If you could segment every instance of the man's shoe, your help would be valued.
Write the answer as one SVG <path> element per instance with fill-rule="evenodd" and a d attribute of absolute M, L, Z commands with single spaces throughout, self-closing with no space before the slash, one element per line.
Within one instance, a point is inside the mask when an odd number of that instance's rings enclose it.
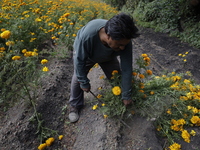
<path fill-rule="evenodd" d="M 70 110 L 69 116 L 68 116 L 71 123 L 77 122 L 79 119 L 79 112 L 77 108 L 73 107 L 71 107 Z"/>

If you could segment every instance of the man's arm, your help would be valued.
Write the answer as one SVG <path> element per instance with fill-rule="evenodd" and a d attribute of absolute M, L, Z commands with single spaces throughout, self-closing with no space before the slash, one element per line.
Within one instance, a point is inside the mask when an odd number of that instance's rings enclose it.
<path fill-rule="evenodd" d="M 120 57 L 121 61 L 122 77 L 122 100 L 129 100 L 133 99 L 131 98 L 132 86 L 132 40 L 126 47 L 123 51 L 121 51 Z M 127 103 L 126 101 L 124 102 Z"/>

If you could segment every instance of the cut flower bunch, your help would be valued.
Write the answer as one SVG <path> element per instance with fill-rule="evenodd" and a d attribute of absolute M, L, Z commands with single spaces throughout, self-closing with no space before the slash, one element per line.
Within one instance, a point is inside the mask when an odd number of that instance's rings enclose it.
<path fill-rule="evenodd" d="M 197 85 L 192 81 L 190 72 L 178 74 L 174 72 L 163 74 L 159 76 L 155 76 L 149 68 L 150 62 L 150 57 L 146 54 L 142 54 L 137 60 L 137 68 L 133 68 L 132 89 L 132 99 L 134 103 L 132 106 L 126 108 L 123 104 L 121 98 L 121 93 L 120 74 L 113 70 L 113 80 L 110 87 L 105 88 L 107 89 L 102 89 L 103 95 L 100 100 L 103 100 L 104 106 L 99 108 L 102 113 L 108 117 L 119 117 L 124 119 L 128 119 L 132 115 L 136 113 L 140 114 L 154 120 L 155 127 L 160 135 L 167 138 L 168 142 L 168 147 L 165 149 L 176 150 L 181 150 L 181 145 L 175 141 L 182 139 L 184 142 L 190 143 L 192 136 L 196 136 L 195 127 L 200 127 L 200 85 Z"/>

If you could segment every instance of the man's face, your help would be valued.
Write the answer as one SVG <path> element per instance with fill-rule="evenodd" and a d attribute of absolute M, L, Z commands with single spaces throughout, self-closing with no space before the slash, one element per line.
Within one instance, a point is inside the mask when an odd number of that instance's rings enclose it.
<path fill-rule="evenodd" d="M 107 42 L 108 46 L 114 50 L 115 51 L 119 51 L 124 50 L 126 45 L 130 42 L 130 39 L 125 39 L 117 40 L 113 40 L 109 35 L 108 37 L 108 41 Z"/>

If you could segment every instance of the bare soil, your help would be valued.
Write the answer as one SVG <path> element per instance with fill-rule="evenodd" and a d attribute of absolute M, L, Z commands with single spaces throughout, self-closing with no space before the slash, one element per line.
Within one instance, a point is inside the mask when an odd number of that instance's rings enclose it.
<path fill-rule="evenodd" d="M 97 110 L 91 110 L 92 106 L 96 103 L 93 96 L 89 93 L 85 94 L 85 106 L 81 113 L 80 119 L 77 123 L 71 124 L 67 118 L 69 105 L 68 103 L 70 88 L 70 84 L 73 71 L 73 63 L 71 57 L 63 60 L 57 59 L 52 59 L 48 65 L 50 70 L 47 75 L 43 77 L 41 90 L 37 98 L 37 110 L 41 115 L 45 126 L 53 130 L 56 130 L 60 136 L 61 133 L 64 137 L 60 142 L 55 135 L 55 140 L 52 146 L 45 149 L 50 150 L 162 150 L 165 146 L 165 138 L 158 136 L 152 121 L 146 120 L 148 119 L 137 114 L 122 123 L 114 119 L 104 119 L 101 113 Z M 166 34 L 156 33 L 150 29 L 141 29 L 141 36 L 133 41 L 133 53 L 134 59 L 143 53 L 149 54 L 151 58 L 151 68 L 155 74 L 160 75 L 164 72 L 182 72 L 191 71 L 195 80 L 199 85 L 200 81 L 200 50 L 192 47 L 185 43 L 181 43 L 178 39 L 170 37 Z M 5 112 L 1 110 L 0 120 L 0 150 L 36 150 L 40 142 L 36 134 L 37 128 L 36 122 L 31 122 L 30 119 L 33 114 L 33 108 L 25 101 L 19 101 L 15 105 Z M 98 77 L 104 74 L 100 68 L 94 68 L 89 74 L 90 81 L 91 79 L 92 90 L 95 94 L 99 94 L 98 87 L 104 87 L 107 83 Z M 196 150 L 200 149 L 200 129 L 196 128 L 197 135 L 191 139 L 191 143 L 188 144 L 183 141 L 177 141 L 182 144 L 182 150 Z M 178 56 L 178 53 L 190 52 L 186 57 L 187 61 L 185 64 L 182 58 Z M 133 62 L 134 67 L 135 62 Z"/>

